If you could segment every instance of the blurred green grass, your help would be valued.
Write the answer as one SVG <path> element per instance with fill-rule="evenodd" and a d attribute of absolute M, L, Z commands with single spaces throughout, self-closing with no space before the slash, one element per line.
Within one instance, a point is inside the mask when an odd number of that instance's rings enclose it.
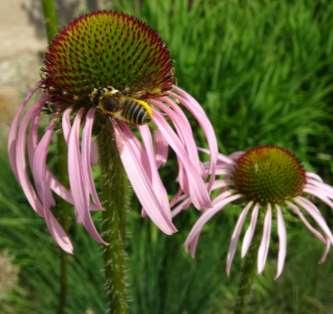
<path fill-rule="evenodd" d="M 238 0 L 202 0 L 124 1 L 117 0 L 105 6 L 130 13 L 146 20 L 168 44 L 173 58 L 179 84 L 198 99 L 207 111 L 217 132 L 221 151 L 227 153 L 263 143 L 277 144 L 293 150 L 308 169 L 313 169 L 333 184 L 332 139 L 333 107 L 333 3 L 329 1 L 296 0 L 292 1 Z M 129 227 L 129 246 L 132 313 L 191 314 L 230 313 L 237 287 L 241 259 L 237 256 L 230 279 L 225 277 L 224 270 L 227 246 L 239 209 L 235 207 L 213 220 L 207 227 L 201 240 L 197 257 L 195 262 L 183 252 L 182 244 L 197 215 L 193 211 L 177 218 L 176 223 L 182 231 L 172 238 L 163 237 L 148 221 L 142 221 L 137 213 L 131 212 Z M 32 212 L 9 170 L 4 152 L 0 166 L 0 249 L 8 249 L 20 267 L 20 285 L 8 298 L 5 313 L 54 313 L 57 306 L 58 286 L 58 251 L 51 240 L 42 221 Z M 274 281 L 276 241 L 272 241 L 269 265 L 256 284 L 249 313 L 333 313 L 333 268 L 332 257 L 323 265 L 317 265 L 322 248 L 304 229 L 300 223 L 292 222 L 288 224 L 289 241 L 286 269 L 280 281 Z M 100 249 L 79 227 L 71 231 L 76 247 L 75 256 L 70 259 L 68 313 L 84 313 L 88 308 L 99 314 L 104 312 L 102 265 Z M 323 206 L 323 210 L 333 227 L 332 212 Z"/>

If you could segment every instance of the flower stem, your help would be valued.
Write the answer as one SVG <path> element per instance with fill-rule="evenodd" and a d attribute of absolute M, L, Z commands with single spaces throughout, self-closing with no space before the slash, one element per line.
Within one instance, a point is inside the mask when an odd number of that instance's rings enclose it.
<path fill-rule="evenodd" d="M 108 119 L 103 126 L 98 136 L 99 155 L 101 168 L 101 197 L 104 209 L 103 216 L 103 239 L 109 243 L 104 250 L 104 262 L 106 282 L 105 287 L 109 303 L 109 314 L 128 314 L 127 267 L 127 257 L 125 249 L 126 232 L 125 234 L 126 219 L 129 202 L 130 191 L 126 175 L 123 168 L 115 141 L 111 123 Z"/>
<path fill-rule="evenodd" d="M 67 276 L 68 270 L 68 260 L 70 256 L 67 253 L 60 249 L 59 274 L 59 292 L 58 309 L 57 313 L 62 314 L 66 313 L 66 308 L 68 288 Z M 61 134 L 59 134 L 57 138 L 57 157 L 55 165 L 57 174 L 59 178 L 63 184 L 68 185 L 67 166 L 67 151 L 66 144 Z M 56 213 L 60 223 L 63 227 L 66 232 L 69 230 L 71 222 L 71 206 L 60 198 L 57 198 L 57 204 Z"/>
<path fill-rule="evenodd" d="M 234 314 L 238 314 L 253 313 L 247 310 L 249 303 L 249 298 L 251 293 L 251 289 L 256 276 L 256 268 L 257 254 L 260 242 L 260 233 L 255 231 L 254 237 L 252 241 L 252 245 L 246 257 L 243 261 L 241 273 L 240 284 L 239 283 L 238 293 L 234 307 Z M 260 231 L 262 225 L 260 212 L 256 229 Z"/>
<path fill-rule="evenodd" d="M 58 31 L 58 20 L 56 11 L 55 2 L 52 0 L 42 0 L 42 6 L 45 23 L 46 33 L 47 31 L 48 42 L 50 43 L 51 41 Z"/>

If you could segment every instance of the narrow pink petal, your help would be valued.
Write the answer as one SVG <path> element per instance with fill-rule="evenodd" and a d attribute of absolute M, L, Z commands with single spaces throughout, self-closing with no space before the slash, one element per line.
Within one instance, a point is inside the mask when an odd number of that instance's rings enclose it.
<path fill-rule="evenodd" d="M 26 96 L 18 108 L 10 127 L 8 135 L 8 142 L 7 146 L 10 165 L 15 175 L 16 177 L 17 175 L 16 162 L 16 151 L 17 133 L 20 125 L 22 113 L 32 97 L 35 92 L 37 91 L 41 84 L 39 81 L 27 94 Z M 37 103 L 44 103 L 46 99 L 46 97 L 42 97 Z"/>
<path fill-rule="evenodd" d="M 319 189 L 319 191 L 325 192 L 326 196 L 329 198 L 333 199 L 333 187 L 330 186 L 324 183 L 319 182 L 311 179 L 312 180 L 308 180 L 307 185 L 306 183 L 305 188 L 310 188 Z"/>
<path fill-rule="evenodd" d="M 262 239 L 259 247 L 258 254 L 258 274 L 262 273 L 264 269 L 266 262 L 268 254 L 270 241 L 271 231 L 272 217 L 272 213 L 271 206 L 272 205 L 268 204 L 267 209 L 265 216 L 264 222 Z"/>
<path fill-rule="evenodd" d="M 202 169 L 201 168 L 201 164 L 198 153 L 198 149 L 195 142 L 193 133 L 189 122 L 185 115 L 179 107 L 172 101 L 167 97 L 161 98 L 168 104 L 166 105 L 160 101 L 156 101 L 156 100 L 152 102 L 155 106 L 161 109 L 166 115 L 170 117 L 170 121 L 172 121 L 176 129 L 179 136 L 183 143 L 185 148 L 190 156 L 193 164 L 197 171 L 197 172 L 201 173 Z"/>
<path fill-rule="evenodd" d="M 176 205 L 178 203 L 182 201 L 189 196 L 185 194 L 180 190 L 178 190 L 176 194 L 174 196 L 170 201 L 170 207 L 172 207 Z"/>
<path fill-rule="evenodd" d="M 175 217 L 176 216 L 181 212 L 187 208 L 191 205 L 191 200 L 188 198 L 187 198 L 178 204 L 177 205 L 177 206 L 172 209 L 172 217 Z"/>
<path fill-rule="evenodd" d="M 296 205 L 288 201 L 286 203 L 289 208 L 297 215 L 309 231 L 318 239 L 325 244 L 326 242 L 325 238 L 317 229 L 313 227 L 300 210 Z"/>
<path fill-rule="evenodd" d="M 279 278 L 282 272 L 284 267 L 287 248 L 287 236 L 285 224 L 281 210 L 280 206 L 276 205 L 277 215 L 277 227 L 279 242 L 278 262 L 277 267 L 277 273 L 275 279 Z"/>
<path fill-rule="evenodd" d="M 259 210 L 259 204 L 256 203 L 252 211 L 250 223 L 248 228 L 244 236 L 242 244 L 241 253 L 241 257 L 243 258 L 245 257 L 247 253 L 253 238 L 256 227 Z"/>
<path fill-rule="evenodd" d="M 315 228 L 314 228 L 304 216 L 298 207 L 294 204 L 290 202 L 287 202 L 288 207 L 297 215 L 312 234 L 318 239 L 325 244 L 325 249 L 322 256 L 321 257 L 319 263 L 323 263 L 326 259 L 330 249 L 331 245 L 330 239 L 326 235 L 324 236 Z"/>
<path fill-rule="evenodd" d="M 159 199 L 152 188 L 149 177 L 149 174 L 145 168 L 141 161 L 141 155 L 134 146 L 135 146 L 133 134 L 128 132 L 126 128 L 121 128 L 121 123 L 114 121 L 113 123 L 117 145 L 124 168 L 135 192 L 140 202 L 147 214 L 158 227 L 166 234 L 173 234 L 176 230 L 170 219 L 164 214 L 164 210 L 160 203 Z"/>
<path fill-rule="evenodd" d="M 71 124 L 70 117 L 72 112 L 72 108 L 70 107 L 63 112 L 62 117 L 62 125 L 63 135 L 66 142 L 68 143 L 69 139 L 69 137 L 71 129 Z"/>
<path fill-rule="evenodd" d="M 156 156 L 156 162 L 158 167 L 160 167 L 164 165 L 166 163 L 168 155 L 168 143 L 167 143 L 159 130 L 156 130 L 154 133 L 155 152 Z"/>
<path fill-rule="evenodd" d="M 206 187 L 202 177 L 200 175 L 196 170 L 192 163 L 190 157 L 184 148 L 181 142 L 178 137 L 160 113 L 155 110 L 153 114 L 153 119 L 156 124 L 163 135 L 165 139 L 173 149 L 181 162 L 183 166 L 187 176 L 189 183 L 189 191 L 193 204 L 198 208 L 209 208 L 211 204 L 210 198 Z"/>
<path fill-rule="evenodd" d="M 40 141 L 37 146 L 34 152 L 31 172 L 33 176 L 36 188 L 43 207 L 48 209 L 55 204 L 49 184 L 46 176 L 47 160 L 48 148 L 50 144 L 53 134 L 55 125 L 53 120 L 51 121 Z"/>
<path fill-rule="evenodd" d="M 331 247 L 331 243 L 330 243 L 329 239 L 327 239 L 324 252 L 323 253 L 319 261 L 319 264 L 321 264 L 325 262 L 329 253 Z"/>
<path fill-rule="evenodd" d="M 182 143 L 185 150 L 188 156 L 191 156 L 191 162 L 195 169 L 193 169 L 203 177 L 205 175 L 204 170 L 201 163 L 199 159 L 198 150 L 196 145 L 194 139 L 191 127 L 185 115 L 178 106 L 166 97 L 161 98 L 168 104 L 166 105 L 160 101 L 153 100 L 151 101 L 154 106 L 162 110 L 173 124 L 177 132 L 178 138 Z M 181 187 L 185 193 L 189 193 L 189 179 L 186 174 L 186 170 L 180 163 L 179 168 L 178 181 Z"/>
<path fill-rule="evenodd" d="M 228 187 L 228 185 L 226 181 L 224 180 L 216 180 L 213 185 L 211 189 L 211 191 L 215 191 L 214 190 Z"/>
<path fill-rule="evenodd" d="M 212 205 L 213 203 L 213 207 L 214 206 L 218 203 L 222 201 L 232 195 L 236 193 L 234 190 L 229 189 L 229 190 L 224 191 L 214 199 Z"/>
<path fill-rule="evenodd" d="M 297 204 L 303 207 L 308 213 L 317 223 L 321 228 L 329 239 L 332 244 L 333 244 L 333 236 L 328 226 L 327 225 L 325 220 L 322 215 L 321 215 L 319 210 L 313 203 L 306 199 L 302 197 L 296 197 L 294 200 Z"/>
<path fill-rule="evenodd" d="M 69 238 L 61 226 L 51 212 L 52 211 L 45 211 L 45 207 L 44 210 L 43 215 L 46 221 L 48 229 L 53 238 L 60 247 L 66 252 L 70 254 L 73 254 L 73 246 Z"/>
<path fill-rule="evenodd" d="M 217 157 L 217 162 L 220 162 L 224 164 L 234 164 L 234 162 L 230 157 L 223 154 L 219 153 Z M 207 149 L 199 147 L 198 150 L 207 154 L 210 154 L 210 151 Z"/>
<path fill-rule="evenodd" d="M 34 152 L 37 146 L 38 142 L 38 132 L 40 117 L 40 115 L 33 117 L 32 121 L 29 134 L 27 139 L 28 141 L 27 146 L 29 161 L 30 168 L 34 167 L 33 166 L 33 160 Z M 46 175 L 48 179 L 49 184 L 52 190 L 59 196 L 69 203 L 73 204 L 73 200 L 70 191 L 67 190 L 57 179 L 51 172 L 47 167 L 46 169 Z"/>
<path fill-rule="evenodd" d="M 152 136 L 148 126 L 147 125 L 139 126 L 139 131 L 141 135 L 143 142 L 148 162 L 150 168 L 151 178 L 151 185 L 156 195 L 158 195 L 164 213 L 171 221 L 171 211 L 167 192 L 158 172 L 158 167 L 156 162 Z"/>
<path fill-rule="evenodd" d="M 239 216 L 233 232 L 231 238 L 228 251 L 226 267 L 226 271 L 227 275 L 229 275 L 237 247 L 238 242 L 242 228 L 249 210 L 252 207 L 253 203 L 252 201 L 248 203 Z"/>
<path fill-rule="evenodd" d="M 306 176 L 307 178 L 311 178 L 319 182 L 323 182 L 322 178 L 316 174 L 315 173 L 307 172 L 306 171 Z"/>
<path fill-rule="evenodd" d="M 47 169 L 46 171 L 50 187 L 51 187 L 52 191 L 67 202 L 71 204 L 75 203 L 73 201 L 72 195 L 68 189 L 63 186 L 51 172 Z"/>
<path fill-rule="evenodd" d="M 27 166 L 26 157 L 26 145 L 28 132 L 27 131 L 30 123 L 35 117 L 35 116 L 39 115 L 44 102 L 39 101 L 27 111 L 20 122 L 14 149 L 15 153 L 15 159 L 14 163 L 17 175 L 17 179 L 23 190 L 31 206 L 37 213 L 41 215 L 41 204 L 36 193 L 34 188 L 31 183 L 29 176 L 29 171 Z"/>
<path fill-rule="evenodd" d="M 206 223 L 215 215 L 220 211 L 228 204 L 236 200 L 241 198 L 241 195 L 237 194 L 224 199 L 219 202 L 218 202 L 211 208 L 210 208 L 203 212 L 203 213 L 193 226 L 185 242 L 185 248 L 193 257 L 195 256 L 198 240 L 201 234 L 203 228 Z"/>
<path fill-rule="evenodd" d="M 69 238 L 50 210 L 50 207 L 55 205 L 50 188 L 48 184 L 47 171 L 47 158 L 48 148 L 50 144 L 54 130 L 54 122 L 52 121 L 46 130 L 43 136 L 37 146 L 34 153 L 33 162 L 32 172 L 38 193 L 42 201 L 42 207 L 41 212 L 46 222 L 49 231 L 52 236 L 56 242 L 62 249 L 68 253 L 73 253 L 73 247 L 71 242 Z"/>
<path fill-rule="evenodd" d="M 238 160 L 244 153 L 243 151 L 237 151 L 235 152 L 234 152 L 228 156 L 228 157 L 234 161 L 234 162 Z"/>
<path fill-rule="evenodd" d="M 211 161 L 210 159 L 211 165 L 210 169 L 211 179 L 210 184 L 213 184 L 215 177 L 215 167 L 217 162 L 218 154 L 218 149 L 216 136 L 212 125 L 205 112 L 196 100 L 190 95 L 180 88 L 176 86 L 172 87 L 176 93 L 169 92 L 171 96 L 175 96 L 186 109 L 189 110 L 198 122 L 202 129 L 205 135 L 208 145 L 210 153 Z M 180 95 L 180 97 L 177 97 L 177 94 Z"/>
<path fill-rule="evenodd" d="M 82 170 L 82 159 L 80 149 L 80 128 L 83 112 L 84 111 L 80 110 L 75 117 L 74 122 L 69 135 L 68 142 L 68 167 L 69 181 L 71 189 L 76 212 L 77 221 L 82 224 L 88 232 L 96 241 L 101 243 L 106 244 L 96 229 L 91 217 L 89 207 L 89 191 L 87 190 L 87 186 L 89 183 L 84 180 Z"/>
<path fill-rule="evenodd" d="M 85 187 L 83 186 L 83 182 L 81 164 L 81 158 L 79 141 L 80 139 L 80 125 L 82 117 L 83 112 L 81 109 L 77 114 L 75 118 L 68 137 L 68 170 L 70 187 L 73 195 L 73 199 L 76 211 L 76 217 L 78 223 L 83 223 L 86 212 L 88 205 L 88 201 L 86 195 Z"/>
<path fill-rule="evenodd" d="M 82 136 L 82 143 L 81 147 L 82 155 L 82 164 L 83 180 L 86 184 L 86 190 L 88 193 L 88 200 L 91 194 L 94 209 L 102 209 L 102 205 L 98 196 L 92 174 L 92 166 L 91 168 L 92 163 L 91 159 L 92 143 L 92 129 L 94 121 L 95 108 L 91 108 L 87 113 L 85 119 L 85 125 L 83 129 Z"/>
<path fill-rule="evenodd" d="M 333 203 L 322 190 L 320 190 L 317 188 L 304 188 L 303 191 L 316 197 L 323 201 L 326 204 L 333 209 Z"/>

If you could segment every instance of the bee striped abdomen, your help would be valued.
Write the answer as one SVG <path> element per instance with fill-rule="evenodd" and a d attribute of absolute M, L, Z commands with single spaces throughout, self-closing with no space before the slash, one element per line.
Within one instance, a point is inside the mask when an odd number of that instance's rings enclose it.
<path fill-rule="evenodd" d="M 127 99 L 124 101 L 122 115 L 125 119 L 134 124 L 141 125 L 150 122 L 151 118 L 146 109 L 139 103 L 134 99 Z"/>

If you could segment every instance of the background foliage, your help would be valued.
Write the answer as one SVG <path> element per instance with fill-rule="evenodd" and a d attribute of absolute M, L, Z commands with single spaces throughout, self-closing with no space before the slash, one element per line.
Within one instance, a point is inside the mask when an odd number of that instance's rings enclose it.
<path fill-rule="evenodd" d="M 263 0 L 205 0 L 119 1 L 104 2 L 104 8 L 111 8 L 133 14 L 147 21 L 168 44 L 173 57 L 179 84 L 196 97 L 206 109 L 218 134 L 221 152 L 228 153 L 262 143 L 278 144 L 293 150 L 303 162 L 307 169 L 313 169 L 332 184 L 333 180 L 333 135 L 332 131 L 333 113 L 333 3 L 328 0 L 267 1 Z M 189 258 L 183 251 L 182 244 L 197 215 L 193 210 L 176 219 L 176 224 L 182 231 L 172 238 L 163 237 L 148 221 L 143 221 L 134 209 L 131 213 L 129 227 L 129 254 L 131 269 L 131 313 L 191 314 L 230 313 L 237 288 L 240 259 L 238 255 L 230 278 L 226 278 L 224 271 L 227 246 L 239 209 L 232 206 L 228 212 L 220 215 L 205 229 L 196 260 Z M 57 306 L 59 266 L 58 251 L 48 235 L 44 224 L 29 208 L 8 167 L 6 156 L 3 151 L 0 164 L 0 251 L 6 250 L 19 270 L 18 284 L 11 292 L 0 296 L 0 313 L 54 313 Z M 270 259 L 264 274 L 258 278 L 253 291 L 249 313 L 333 313 L 333 260 L 332 253 L 324 265 L 316 265 L 323 249 L 296 220 L 288 223 L 288 252 L 286 269 L 281 279 L 274 282 L 276 247 L 272 245 Z M 78 226 L 70 230 L 76 247 L 75 255 L 70 258 L 68 313 L 104 313 L 102 266 L 100 249 Z M 332 212 L 323 206 L 323 211 L 333 228 Z"/>

